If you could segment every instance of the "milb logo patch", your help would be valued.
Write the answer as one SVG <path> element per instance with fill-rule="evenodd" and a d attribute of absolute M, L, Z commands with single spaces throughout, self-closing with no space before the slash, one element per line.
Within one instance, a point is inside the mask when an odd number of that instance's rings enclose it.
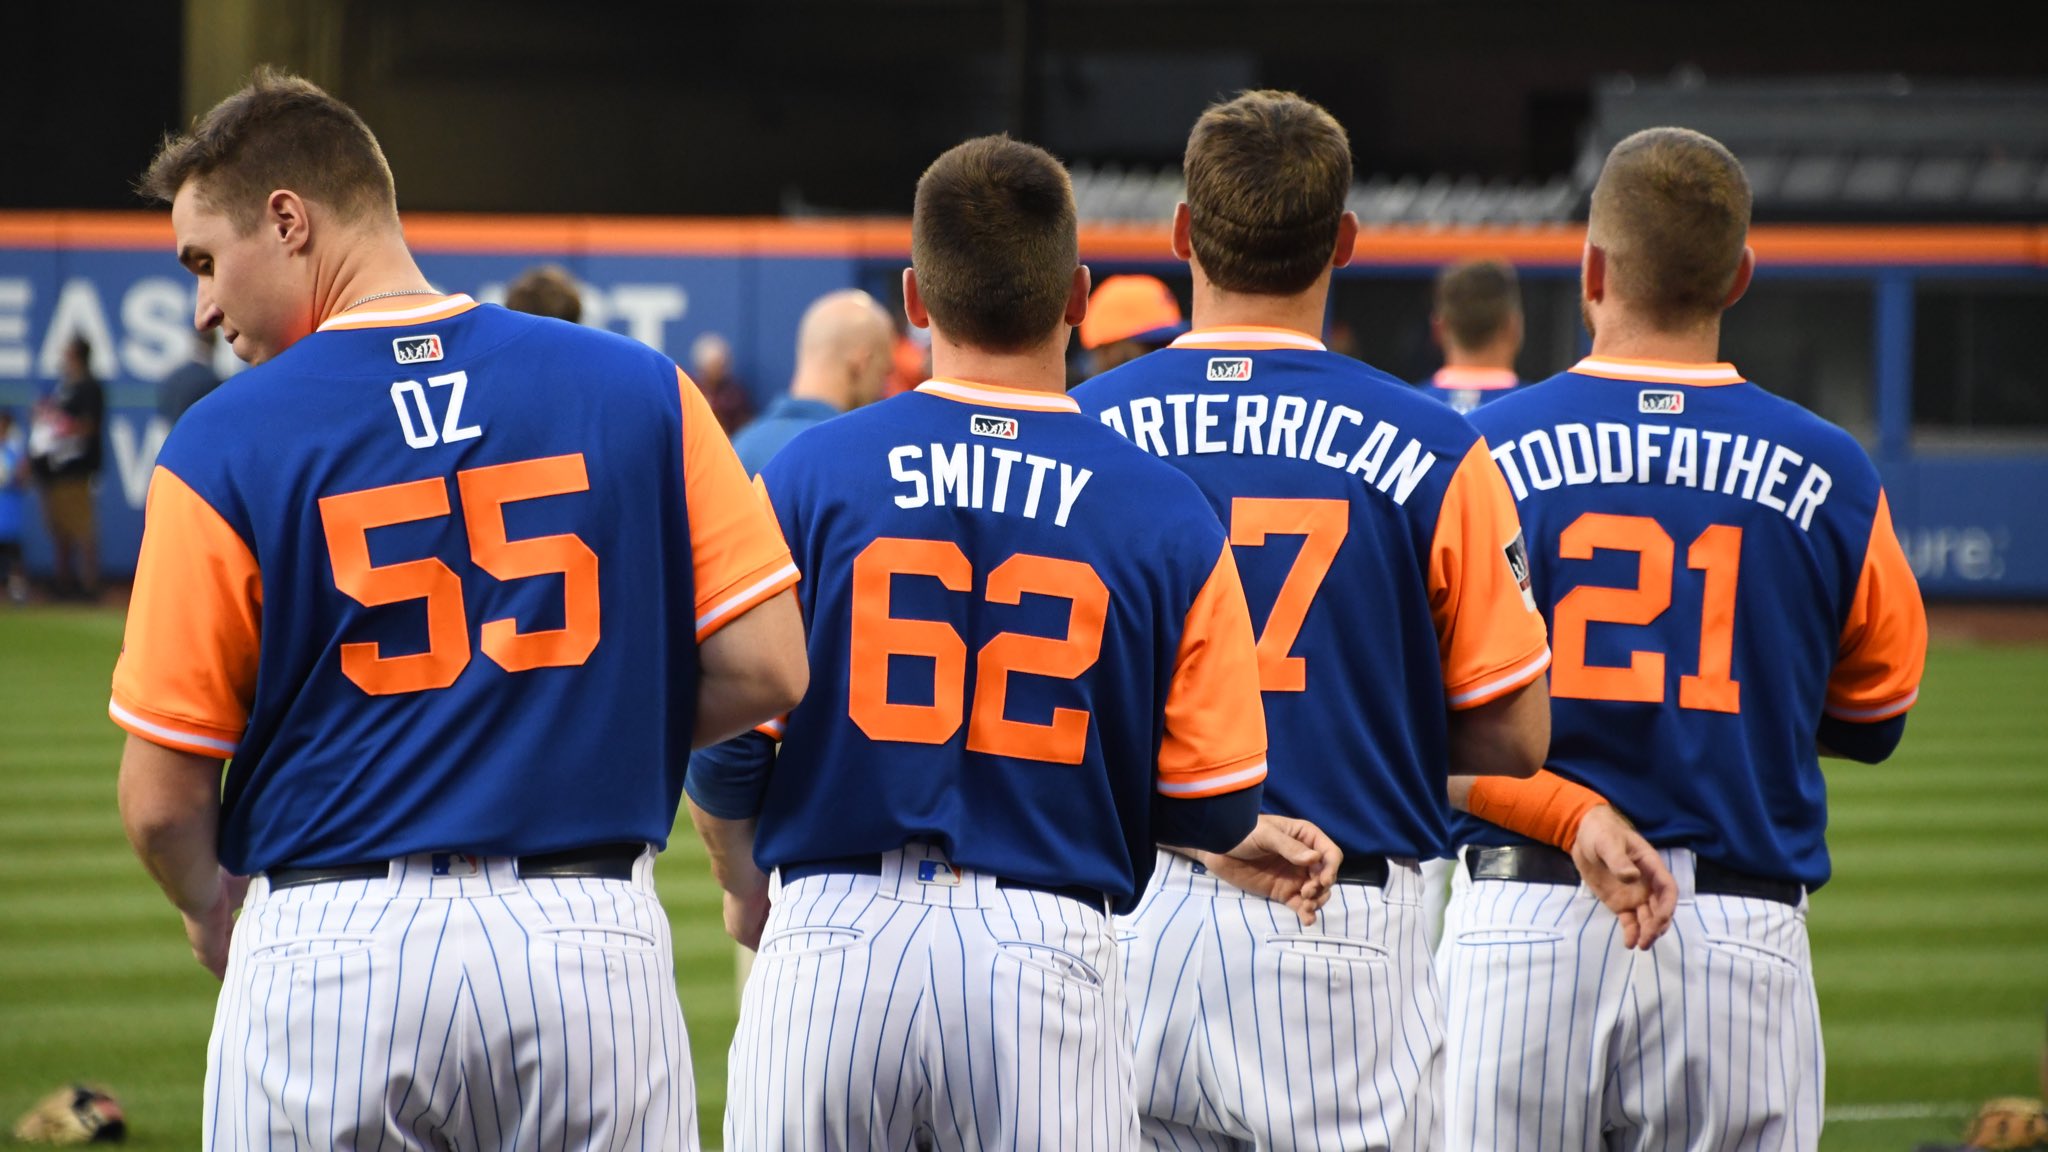
<path fill-rule="evenodd" d="M 1639 414 L 1652 414 L 1675 415 L 1684 413 L 1684 392 L 1670 390 L 1644 390 L 1639 393 Z"/>
<path fill-rule="evenodd" d="M 393 340 L 394 357 L 399 365 L 407 365 L 444 360 L 444 351 L 440 336 L 433 334 L 402 337 Z"/>
<path fill-rule="evenodd" d="M 1014 418 L 980 414 L 975 414 L 970 417 L 970 433 L 977 436 L 1010 440 L 1018 439 L 1019 422 Z"/>
<path fill-rule="evenodd" d="M 1245 382 L 1252 378 L 1252 359 L 1248 357 L 1212 357 L 1207 362 L 1206 380 L 1210 382 Z"/>

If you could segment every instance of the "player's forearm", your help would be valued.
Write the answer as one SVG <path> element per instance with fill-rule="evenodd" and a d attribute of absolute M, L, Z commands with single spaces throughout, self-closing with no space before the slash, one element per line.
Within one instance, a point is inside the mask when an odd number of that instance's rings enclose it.
<path fill-rule="evenodd" d="M 800 612 L 793 592 L 785 591 L 747 611 L 704 640 L 700 648 L 700 677 L 692 748 L 702 748 L 733 737 L 795 708 L 808 685 L 809 667 Z"/>
<path fill-rule="evenodd" d="M 1476 707 L 1451 713 L 1448 723 L 1450 768 L 1455 775 L 1528 777 L 1541 768 L 1547 755 L 1550 738 L 1549 698 L 1545 681 L 1540 678 L 1519 690 Z"/>
<path fill-rule="evenodd" d="M 122 757 L 118 787 L 118 799 L 126 833 L 141 862 L 176 907 L 188 916 L 200 916 L 215 905 L 220 896 L 221 870 L 217 853 L 221 761 L 166 748 L 130 735 Z"/>
<path fill-rule="evenodd" d="M 707 851 L 714 879 L 724 891 L 743 897 L 766 888 L 767 878 L 753 860 L 756 819 L 727 819 L 712 815 L 692 800 L 688 802 L 692 823 Z"/>

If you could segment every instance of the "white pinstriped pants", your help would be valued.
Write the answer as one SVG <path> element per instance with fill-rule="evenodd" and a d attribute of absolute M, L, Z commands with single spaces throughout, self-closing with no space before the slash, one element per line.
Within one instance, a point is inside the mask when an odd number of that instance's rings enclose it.
<path fill-rule="evenodd" d="M 1669 848 L 1662 853 L 1679 886 L 1680 901 L 1672 929 L 1648 954 L 1624 950 L 1617 921 L 1584 887 L 1470 879 L 1462 865 L 1457 872 L 1438 961 L 1448 1001 L 1448 1123 L 1451 1149 L 1598 1150 L 1812 1150 L 1819 1143 L 1824 1093 L 1824 1060 L 1803 904 L 1798 908 L 1760 899 L 1695 894 L 1692 852 Z"/>
<path fill-rule="evenodd" d="M 209 1048 L 204 1130 L 208 1149 L 696 1149 L 698 1145 L 690 1051 L 676 994 L 669 923 L 653 891 L 653 851 L 647 851 L 630 881 L 519 879 L 509 858 L 446 857 L 410 856 L 394 862 L 391 878 L 310 884 L 271 894 L 264 879 L 253 880 L 235 935 Z"/>
<path fill-rule="evenodd" d="M 1104 909 L 1048 893 L 998 886 L 988 874 L 934 870 L 922 880 L 920 864 L 943 860 L 935 848 L 913 845 L 884 855 L 882 876 L 830 872 L 777 884 L 762 945 L 745 988 L 730 1057 L 725 1152 L 783 1149 L 1130 1149 L 1137 1143 L 1137 1124 L 1121 977 Z"/>
<path fill-rule="evenodd" d="M 1442 1012 L 1424 933 L 1421 872 L 1415 862 L 1394 863 L 1386 889 L 1339 884 L 1312 927 L 1302 927 L 1292 910 L 1222 883 L 1185 858 L 1162 852 L 1151 886 L 1132 916 L 1119 922 L 1137 1047 L 1138 1094 L 1146 1146 L 1153 1149 L 1391 1149 L 1430 1152 L 1442 1146 Z"/>

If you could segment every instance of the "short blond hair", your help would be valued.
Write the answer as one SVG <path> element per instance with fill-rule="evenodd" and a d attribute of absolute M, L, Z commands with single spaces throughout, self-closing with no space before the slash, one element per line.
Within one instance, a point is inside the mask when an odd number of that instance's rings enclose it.
<path fill-rule="evenodd" d="M 1619 142 L 1609 154 L 1592 196 L 1588 237 L 1606 254 L 1609 289 L 1658 327 L 1666 330 L 1687 328 L 1720 314 L 1741 262 L 1751 216 L 1752 192 L 1742 166 L 1728 149 L 1703 133 L 1673 126 L 1641 130 Z"/>

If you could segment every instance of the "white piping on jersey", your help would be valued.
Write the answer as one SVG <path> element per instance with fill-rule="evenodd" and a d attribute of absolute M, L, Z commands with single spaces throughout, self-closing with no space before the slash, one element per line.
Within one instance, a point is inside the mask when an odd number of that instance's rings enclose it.
<path fill-rule="evenodd" d="M 1917 687 L 1904 696 L 1872 708 L 1852 709 L 1829 707 L 1824 709 L 1825 713 L 1834 718 L 1851 721 L 1861 721 L 1877 719 L 1886 719 L 1909 710 L 1917 701 L 1919 691 Z"/>
<path fill-rule="evenodd" d="M 695 624 L 696 631 L 701 634 L 708 626 L 730 614 L 739 606 L 788 576 L 797 574 L 798 570 L 793 562 L 785 565 L 772 574 L 730 597 L 697 618 Z"/>
<path fill-rule="evenodd" d="M 1173 341 L 1170 347 L 1181 348 L 1227 348 L 1240 344 L 1278 344 L 1306 350 L 1327 351 L 1325 343 L 1307 335 L 1276 330 L 1240 330 L 1219 329 L 1198 331 L 1182 335 Z"/>
<path fill-rule="evenodd" d="M 1519 682 L 1528 682 L 1549 663 L 1553 655 L 1547 645 L 1543 652 L 1533 660 L 1501 677 L 1487 683 L 1450 697 L 1448 703 L 1453 707 L 1514 686 Z"/>
<path fill-rule="evenodd" d="M 122 707 L 117 701 L 109 699 L 109 712 L 117 720 L 126 725 L 140 729 L 147 734 L 219 752 L 224 756 L 232 756 L 236 750 L 236 744 L 171 728 L 157 724 L 138 716 Z"/>
<path fill-rule="evenodd" d="M 402 309 L 347 313 L 340 314 L 321 324 L 317 330 L 322 331 L 364 323 L 387 323 L 418 318 L 441 312 L 457 306 L 467 306 L 475 303 L 469 295 L 457 293 L 428 304 Z"/>
<path fill-rule="evenodd" d="M 1039 410 L 1079 413 L 1079 404 L 1067 395 L 1035 394 L 1019 390 L 986 390 L 934 379 L 919 385 L 917 391 L 934 394 L 961 401 Z"/>
<path fill-rule="evenodd" d="M 1744 379 L 1729 362 L 1694 365 L 1674 364 L 1596 356 L 1588 356 L 1568 370 L 1576 374 L 1591 375 L 1634 382 L 1655 383 L 1727 384 L 1744 383 Z"/>
<path fill-rule="evenodd" d="M 1233 785 L 1249 784 L 1263 778 L 1267 772 L 1267 762 L 1263 759 L 1256 764 L 1225 776 L 1185 782 L 1158 781 L 1157 790 L 1162 795 L 1175 796 L 1229 789 Z"/>

